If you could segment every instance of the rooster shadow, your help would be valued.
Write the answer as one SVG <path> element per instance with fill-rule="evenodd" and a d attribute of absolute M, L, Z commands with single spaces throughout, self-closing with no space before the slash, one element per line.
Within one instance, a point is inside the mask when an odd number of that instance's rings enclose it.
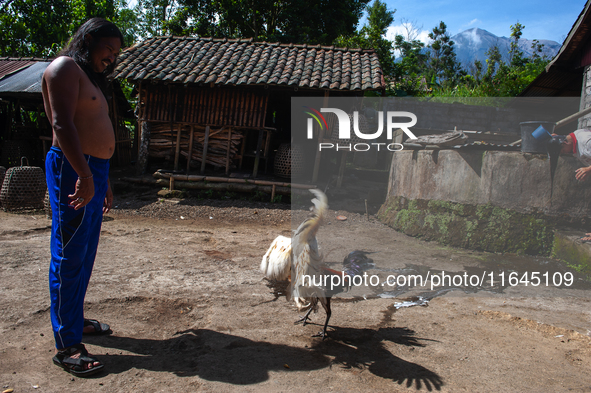
<path fill-rule="evenodd" d="M 162 340 L 112 336 L 88 337 L 86 343 L 105 348 L 104 355 L 94 355 L 105 364 L 106 371 L 103 375 L 124 373 L 132 368 L 150 371 L 169 372 L 181 377 L 197 376 L 205 380 L 222 382 L 238 385 L 248 385 L 268 381 L 271 371 L 310 371 L 337 366 L 348 368 L 365 368 L 375 375 L 410 387 L 414 385 L 416 389 L 439 390 L 444 381 L 437 374 L 419 365 L 394 356 L 385 346 L 385 341 L 407 346 L 424 346 L 411 330 L 400 328 L 361 329 L 339 328 L 331 332 L 331 339 L 313 344 L 308 348 L 299 348 L 286 345 L 253 340 L 238 336 L 206 329 L 193 329 L 176 333 L 174 337 Z"/>

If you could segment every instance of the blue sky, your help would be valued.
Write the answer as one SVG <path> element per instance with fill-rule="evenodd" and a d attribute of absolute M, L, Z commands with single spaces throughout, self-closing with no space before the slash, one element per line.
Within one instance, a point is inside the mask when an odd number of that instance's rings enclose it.
<path fill-rule="evenodd" d="M 412 23 L 416 28 L 421 28 L 420 38 L 426 40 L 426 34 L 441 21 L 445 22 L 451 35 L 476 27 L 486 30 L 498 36 L 510 37 L 510 26 L 518 22 L 525 26 L 523 33 L 523 38 L 532 39 L 545 39 L 558 41 L 561 45 L 586 4 L 586 0 L 535 0 L 489 0 L 485 2 L 481 0 L 434 0 L 430 1 L 414 0 L 409 1 L 391 0 L 383 0 L 390 9 L 396 9 L 394 16 L 394 22 L 389 30 L 388 38 L 392 39 L 395 32 L 404 31 L 402 24 L 404 21 Z"/>

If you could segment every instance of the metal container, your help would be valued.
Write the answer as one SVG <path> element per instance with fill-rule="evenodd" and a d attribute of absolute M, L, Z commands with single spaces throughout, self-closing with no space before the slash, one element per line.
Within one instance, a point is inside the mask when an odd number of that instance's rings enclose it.
<path fill-rule="evenodd" d="M 542 138 L 538 139 L 532 134 L 541 126 L 551 134 L 554 131 L 555 123 L 544 121 L 529 121 L 529 122 L 520 122 L 521 132 L 521 151 L 525 153 L 547 153 L 547 139 Z"/>

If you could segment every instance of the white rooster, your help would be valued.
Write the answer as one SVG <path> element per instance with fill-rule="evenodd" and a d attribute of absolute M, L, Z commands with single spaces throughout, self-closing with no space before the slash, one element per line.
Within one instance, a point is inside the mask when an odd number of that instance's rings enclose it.
<path fill-rule="evenodd" d="M 263 258 L 260 267 L 262 272 L 268 279 L 278 281 L 291 281 L 291 290 L 286 292 L 287 300 L 292 297 L 299 311 L 308 311 L 299 321 L 305 325 L 311 312 L 317 310 L 319 300 L 326 312 L 326 318 L 323 330 L 316 336 L 326 337 L 326 332 L 331 313 L 330 301 L 332 295 L 347 289 L 345 277 L 349 276 L 352 278 L 373 265 L 371 259 L 367 258 L 366 252 L 354 251 L 349 254 L 343 263 L 347 270 L 342 272 L 331 269 L 325 266 L 319 250 L 316 234 L 324 219 L 328 207 L 326 195 L 320 190 L 314 189 L 310 191 L 317 197 L 311 200 L 314 205 L 312 215 L 305 220 L 297 229 L 293 235 L 293 239 L 282 236 L 278 236 L 273 242 Z M 333 282 L 330 277 L 338 275 L 339 286 L 329 288 L 325 285 L 313 285 L 319 282 Z"/>

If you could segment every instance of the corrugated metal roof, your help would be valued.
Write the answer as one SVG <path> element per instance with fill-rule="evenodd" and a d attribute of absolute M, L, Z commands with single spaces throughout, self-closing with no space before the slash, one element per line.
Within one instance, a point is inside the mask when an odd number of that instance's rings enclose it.
<path fill-rule="evenodd" d="M 385 88 L 382 70 L 375 51 L 354 49 L 259 42 L 248 40 L 239 40 L 184 37 L 154 37 L 139 43 L 123 52 L 113 77 L 134 80 L 154 80 L 167 82 L 224 85 L 272 85 L 289 87 L 329 89 L 334 90 L 377 90 Z"/>
<path fill-rule="evenodd" d="M 36 94 L 40 94 L 42 92 L 41 83 L 42 74 L 51 62 L 34 62 L 34 63 L 19 71 L 7 76 L 0 81 L 0 95 Z"/>
<path fill-rule="evenodd" d="M 8 61 L 0 60 L 0 79 L 2 79 L 6 76 L 18 71 L 31 65 L 35 63 L 34 61 Z"/>
<path fill-rule="evenodd" d="M 50 61 L 53 59 L 41 58 L 14 58 L 7 57 L 3 58 L 0 58 L 0 80 L 6 76 L 16 72 L 40 61 Z"/>

